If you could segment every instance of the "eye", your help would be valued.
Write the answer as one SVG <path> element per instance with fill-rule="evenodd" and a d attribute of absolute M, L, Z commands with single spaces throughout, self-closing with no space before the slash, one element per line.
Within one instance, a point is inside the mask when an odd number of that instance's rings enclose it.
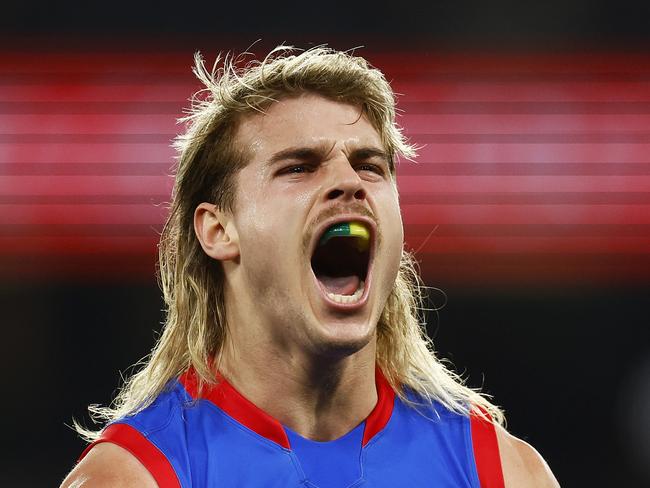
<path fill-rule="evenodd" d="M 307 164 L 299 164 L 295 165 L 292 165 L 282 169 L 279 174 L 301 174 L 306 173 L 313 172 L 313 167 Z"/>
<path fill-rule="evenodd" d="M 373 173 L 380 175 L 384 175 L 385 171 L 384 171 L 383 167 L 380 166 L 376 164 L 368 163 L 361 163 L 356 166 L 356 171 L 372 172 Z"/>

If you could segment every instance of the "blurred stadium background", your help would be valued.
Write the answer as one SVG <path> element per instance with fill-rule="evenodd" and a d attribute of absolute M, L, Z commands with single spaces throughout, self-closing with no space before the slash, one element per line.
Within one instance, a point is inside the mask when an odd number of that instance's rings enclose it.
<path fill-rule="evenodd" d="M 57 486 L 84 445 L 68 427 L 73 417 L 84 419 L 86 404 L 109 402 L 123 372 L 149 351 L 163 316 L 155 275 L 156 245 L 171 187 L 172 139 L 182 128 L 175 123 L 198 85 L 190 71 L 194 51 L 201 50 L 210 63 L 219 51 L 241 52 L 260 37 L 251 50 L 259 55 L 281 42 L 307 47 L 324 43 L 339 49 L 354 49 L 383 71 L 399 94 L 400 120 L 411 140 L 422 146 L 416 163 L 402 162 L 398 170 L 407 244 L 417 254 L 430 294 L 429 330 L 441 355 L 449 359 L 473 386 L 483 386 L 507 412 L 511 431 L 534 445 L 546 458 L 563 486 L 650 486 L 650 339 L 648 315 L 650 280 L 650 7 L 647 3 L 548 2 L 525 6 L 515 2 L 439 5 L 408 3 L 392 8 L 344 2 L 192 6 L 170 2 L 139 4 L 119 1 L 107 4 L 8 3 L 0 20 L 0 295 L 3 312 L 2 360 L 6 377 L 2 421 L 6 445 L 0 480 L 2 486 Z"/>

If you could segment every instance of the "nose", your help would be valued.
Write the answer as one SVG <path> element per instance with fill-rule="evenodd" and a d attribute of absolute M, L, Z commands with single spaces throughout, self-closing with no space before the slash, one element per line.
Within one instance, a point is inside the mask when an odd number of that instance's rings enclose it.
<path fill-rule="evenodd" d="M 327 200 L 334 200 L 338 199 L 347 200 L 356 200 L 358 201 L 366 199 L 366 192 L 363 186 L 363 182 L 356 171 L 347 159 L 344 159 L 330 164 L 330 183 L 326 193 Z"/>

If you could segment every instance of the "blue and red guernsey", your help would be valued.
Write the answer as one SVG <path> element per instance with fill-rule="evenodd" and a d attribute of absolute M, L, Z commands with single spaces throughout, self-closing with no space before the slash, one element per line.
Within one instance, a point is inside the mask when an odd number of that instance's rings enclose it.
<path fill-rule="evenodd" d="M 400 400 L 377 368 L 378 403 L 367 419 L 349 433 L 334 441 L 318 442 L 304 438 L 284 426 L 246 399 L 225 380 L 197 395 L 196 375 L 191 370 L 180 377 L 145 410 L 106 426 L 99 439 L 85 450 L 81 458 L 98 442 L 112 442 L 129 451 L 149 470 L 161 488 L 244 487 L 312 488 L 377 487 L 496 488 L 505 487 L 494 425 L 475 416 L 467 417 L 451 412 L 437 403 L 416 409 Z M 418 401 L 417 395 L 409 394 L 411 400 Z"/>

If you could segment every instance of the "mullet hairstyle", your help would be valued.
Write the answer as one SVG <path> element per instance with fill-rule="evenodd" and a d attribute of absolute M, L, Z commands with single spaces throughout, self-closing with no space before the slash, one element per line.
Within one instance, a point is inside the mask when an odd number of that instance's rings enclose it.
<path fill-rule="evenodd" d="M 361 57 L 320 46 L 303 51 L 287 46 L 278 46 L 263 60 L 244 63 L 246 55 L 218 57 L 209 72 L 199 52 L 195 56 L 194 73 L 206 87 L 193 95 L 188 115 L 179 120 L 187 125 L 187 131 L 175 139 L 174 146 L 179 153 L 169 216 L 164 226 L 159 245 L 159 280 L 166 306 L 166 323 L 150 355 L 139 363 L 140 369 L 127 380 L 110 407 L 88 406 L 93 421 L 103 424 L 136 413 L 150 405 L 169 383 L 190 367 L 195 368 L 200 386 L 216 383 L 215 370 L 228 333 L 224 295 L 224 276 L 221 264 L 204 253 L 194 232 L 193 219 L 195 208 L 202 202 L 211 202 L 223 210 L 232 210 L 236 192 L 235 177 L 248 160 L 245 150 L 232 144 L 241 114 L 264 111 L 272 102 L 304 93 L 315 93 L 332 100 L 358 105 L 378 133 L 390 159 L 390 169 L 394 176 L 396 158 L 413 159 L 416 149 L 407 142 L 395 120 L 395 96 L 383 74 Z M 481 393 L 464 385 L 463 380 L 436 358 L 422 319 L 423 289 L 412 254 L 403 250 L 398 275 L 377 326 L 377 362 L 387 379 L 402 399 L 415 406 L 406 396 L 406 388 L 417 392 L 424 402 L 436 401 L 453 411 L 466 415 L 473 413 L 503 424 L 504 414 Z M 101 431 L 87 429 L 75 422 L 75 429 L 88 441 L 96 439 Z"/>

